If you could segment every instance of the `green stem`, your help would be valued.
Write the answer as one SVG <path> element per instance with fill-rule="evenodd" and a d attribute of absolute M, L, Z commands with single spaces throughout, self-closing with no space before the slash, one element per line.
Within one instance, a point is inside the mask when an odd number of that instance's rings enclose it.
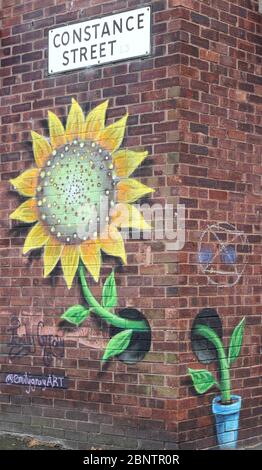
<path fill-rule="evenodd" d="M 147 330 L 148 327 L 145 321 L 141 320 L 131 320 L 122 318 L 116 315 L 100 305 L 98 301 L 94 297 L 89 288 L 86 281 L 84 265 L 80 265 L 78 269 L 84 296 L 87 300 L 92 309 L 97 315 L 108 323 L 116 327 L 125 329 L 140 330 Z"/>
<path fill-rule="evenodd" d="M 220 383 L 221 397 L 222 403 L 226 403 L 230 402 L 231 398 L 231 391 L 230 372 L 229 365 L 226 356 L 223 344 L 219 337 L 215 332 L 215 331 L 208 327 L 204 325 L 198 325 L 196 328 L 196 332 L 204 337 L 213 343 L 217 351 L 220 365 L 220 375 L 221 379 Z"/>

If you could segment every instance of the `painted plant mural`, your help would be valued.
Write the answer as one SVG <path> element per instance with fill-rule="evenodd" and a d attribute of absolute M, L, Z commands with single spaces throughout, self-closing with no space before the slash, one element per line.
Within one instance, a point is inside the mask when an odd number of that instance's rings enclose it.
<path fill-rule="evenodd" d="M 150 229 L 139 210 L 131 204 L 143 196 L 154 191 L 130 176 L 146 157 L 148 153 L 144 151 L 136 151 L 120 148 L 124 137 L 128 114 L 109 126 L 105 125 L 108 100 L 94 108 L 85 118 L 83 110 L 73 98 L 65 129 L 59 118 L 54 113 L 49 112 L 49 126 L 50 142 L 38 133 L 32 132 L 33 149 L 36 167 L 28 170 L 10 181 L 17 192 L 29 198 L 11 214 L 9 218 L 28 223 L 35 223 L 27 235 L 23 249 L 23 254 L 36 249 L 44 247 L 44 277 L 50 275 L 60 259 L 66 286 L 71 289 L 74 278 L 78 272 L 86 305 L 76 305 L 69 308 L 61 317 L 71 323 L 78 326 L 87 318 L 91 311 L 102 318 L 111 325 L 112 337 L 103 356 L 104 360 L 117 355 L 127 362 L 135 362 L 142 359 L 149 348 L 151 335 L 148 323 L 140 311 L 133 309 L 125 309 L 117 315 L 113 310 L 117 305 L 117 295 L 114 271 L 104 283 L 101 303 L 94 298 L 87 284 L 85 268 L 89 272 L 95 281 L 99 281 L 102 258 L 101 252 L 120 258 L 126 264 L 126 253 L 121 230 L 132 228 L 140 230 Z M 145 352 L 141 356 L 141 340 L 145 347 Z"/>
<path fill-rule="evenodd" d="M 191 377 L 194 387 L 197 393 L 202 394 L 215 387 L 219 390 L 220 394 L 213 399 L 212 406 L 212 411 L 215 417 L 217 436 L 218 443 L 221 449 L 234 448 L 237 446 L 237 442 L 241 404 L 241 397 L 237 395 L 232 394 L 231 385 L 231 367 L 240 355 L 243 339 L 245 327 L 245 318 L 242 319 L 234 329 L 231 335 L 228 348 L 227 349 L 223 341 L 223 330 L 221 320 L 215 309 L 207 308 L 201 311 L 197 316 L 192 326 L 191 337 L 192 348 L 199 361 L 206 364 L 217 361 L 219 372 L 219 378 L 216 378 L 208 369 L 193 369 L 189 368 L 188 372 Z"/>

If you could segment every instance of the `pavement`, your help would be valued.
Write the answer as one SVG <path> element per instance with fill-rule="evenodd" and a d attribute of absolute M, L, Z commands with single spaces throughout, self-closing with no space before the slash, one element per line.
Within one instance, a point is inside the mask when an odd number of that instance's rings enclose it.
<path fill-rule="evenodd" d="M 45 441 L 40 440 L 36 438 L 30 437 L 26 437 L 10 435 L 0 435 L 0 450 L 58 450 L 63 448 L 56 443 Z M 247 449 L 250 450 L 262 450 L 262 443 L 254 447 Z"/>

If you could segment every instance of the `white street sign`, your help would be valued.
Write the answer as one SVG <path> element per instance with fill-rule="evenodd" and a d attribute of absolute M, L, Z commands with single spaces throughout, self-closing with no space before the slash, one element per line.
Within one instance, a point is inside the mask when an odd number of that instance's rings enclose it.
<path fill-rule="evenodd" d="M 48 35 L 48 70 L 49 74 L 61 73 L 76 69 L 89 67 L 151 55 L 151 7 L 146 7 L 137 9 L 73 24 L 51 29 Z"/>

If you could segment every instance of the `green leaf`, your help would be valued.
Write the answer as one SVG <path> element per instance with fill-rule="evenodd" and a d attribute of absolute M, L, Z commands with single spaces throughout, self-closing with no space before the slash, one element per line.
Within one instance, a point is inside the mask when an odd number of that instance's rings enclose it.
<path fill-rule="evenodd" d="M 87 308 L 81 305 L 75 305 L 66 310 L 66 312 L 60 317 L 63 319 L 77 326 L 79 326 L 90 314 L 91 313 L 91 309 L 85 309 Z"/>
<path fill-rule="evenodd" d="M 244 331 L 245 325 L 245 318 L 243 318 L 240 322 L 235 328 L 232 334 L 230 341 L 228 357 L 228 363 L 230 367 L 233 363 L 238 357 L 240 353 L 242 345 Z"/>
<path fill-rule="evenodd" d="M 117 304 L 117 289 L 115 280 L 114 271 L 111 271 L 113 272 L 109 275 L 104 284 L 102 294 L 102 306 L 106 308 L 112 308 L 116 306 Z"/>
<path fill-rule="evenodd" d="M 133 331 L 133 330 L 129 329 L 121 332 L 112 337 L 108 343 L 102 359 L 102 362 L 106 362 L 110 357 L 116 356 L 122 353 L 129 345 Z"/>
<path fill-rule="evenodd" d="M 190 369 L 189 367 L 188 372 L 192 379 L 194 387 L 197 392 L 201 394 L 206 392 L 208 390 L 214 385 L 218 385 L 212 373 L 207 370 L 203 369 L 204 370 L 198 370 Z"/>

